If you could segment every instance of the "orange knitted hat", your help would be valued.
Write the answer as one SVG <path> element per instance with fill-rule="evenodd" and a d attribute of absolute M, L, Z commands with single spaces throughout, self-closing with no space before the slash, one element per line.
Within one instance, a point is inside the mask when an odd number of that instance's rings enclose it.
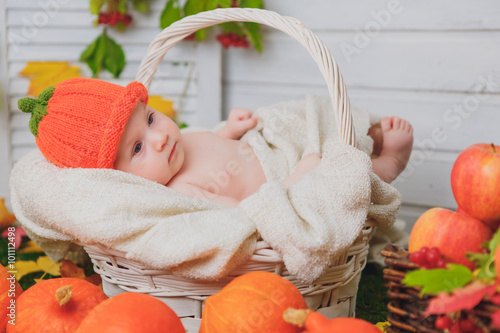
<path fill-rule="evenodd" d="M 38 99 L 24 98 L 18 101 L 19 109 L 25 112 L 31 113 L 30 128 L 36 139 L 36 143 L 40 150 L 47 159 L 59 167 L 88 168 L 112 168 L 120 139 L 122 133 L 131 113 L 139 101 L 147 103 L 148 99 L 147 89 L 140 83 L 135 81 L 124 87 L 101 80 L 84 78 L 72 78 L 64 81 L 53 87 L 48 88 L 39 95 Z"/>

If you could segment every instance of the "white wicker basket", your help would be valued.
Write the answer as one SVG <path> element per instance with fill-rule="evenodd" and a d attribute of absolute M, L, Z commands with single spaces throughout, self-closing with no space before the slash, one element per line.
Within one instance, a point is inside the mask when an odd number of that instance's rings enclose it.
<path fill-rule="evenodd" d="M 341 257 L 312 285 L 305 285 L 289 274 L 279 254 L 263 241 L 258 242 L 253 255 L 247 262 L 221 281 L 210 283 L 189 280 L 174 276 L 165 271 L 147 269 L 145 265 L 126 259 L 125 253 L 96 245 L 83 245 L 92 260 L 96 271 L 102 276 L 104 292 L 111 296 L 127 291 L 146 293 L 159 298 L 171 307 L 181 318 L 188 332 L 198 332 L 204 300 L 224 287 L 233 278 L 250 271 L 260 270 L 274 272 L 281 275 L 294 283 L 304 296 L 310 308 L 324 313 L 327 317 L 354 316 L 356 296 L 360 274 L 365 265 L 369 247 L 368 243 L 375 228 L 373 221 L 367 221 L 364 229 L 345 255 Z M 177 43 L 199 29 L 224 22 L 233 21 L 255 22 L 273 27 L 286 33 L 306 48 L 316 62 L 327 83 L 342 142 L 355 146 L 355 137 L 346 89 L 337 65 L 325 45 L 308 29 L 296 19 L 281 16 L 271 11 L 245 8 L 229 8 L 210 11 L 186 17 L 176 22 L 158 34 L 149 46 L 146 56 L 141 63 L 136 79 L 149 87 L 156 71 L 166 52 Z"/>

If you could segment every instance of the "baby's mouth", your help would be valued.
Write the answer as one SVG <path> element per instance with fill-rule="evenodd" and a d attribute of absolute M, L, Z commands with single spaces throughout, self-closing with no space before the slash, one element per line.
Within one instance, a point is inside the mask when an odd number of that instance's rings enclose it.
<path fill-rule="evenodd" d="M 168 159 L 169 164 L 174 155 L 176 150 L 176 144 L 178 143 L 175 143 L 171 151 L 170 155 Z"/>

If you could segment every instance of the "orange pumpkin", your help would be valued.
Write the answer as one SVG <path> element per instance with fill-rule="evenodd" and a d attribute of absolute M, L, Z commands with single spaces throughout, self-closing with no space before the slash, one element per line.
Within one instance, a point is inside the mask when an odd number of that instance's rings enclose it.
<path fill-rule="evenodd" d="M 237 332 L 255 332 L 264 333 L 277 332 L 281 333 L 300 332 L 299 328 L 284 321 L 282 315 L 284 310 L 289 307 L 300 308 L 307 308 L 306 302 L 300 292 L 291 282 L 280 276 L 269 272 L 255 271 L 237 277 L 217 293 L 207 298 L 203 309 L 200 333 Z"/>
<path fill-rule="evenodd" d="M 70 278 L 53 278 L 55 279 L 44 280 L 27 289 L 18 299 L 16 308 L 15 325 L 7 325 L 7 333 L 15 333 L 20 332 L 25 333 L 38 332 L 36 333 L 63 332 L 73 332 L 90 310 L 107 298 L 103 291 L 95 285 L 82 279 Z"/>
<path fill-rule="evenodd" d="M 16 279 L 9 272 L 4 266 L 0 265 L 0 333 L 5 333 L 8 322 L 15 319 L 16 303 L 16 298 L 20 296 L 23 291 Z"/>
<path fill-rule="evenodd" d="M 166 332 L 173 333 L 184 333 L 186 332 L 180 320 L 173 310 L 164 303 L 152 296 L 140 293 L 126 292 L 110 298 L 94 308 L 81 323 L 81 324 L 75 333 L 113 333 L 117 332 L 124 333 L 133 333 L 137 332 L 160 333 Z"/>
<path fill-rule="evenodd" d="M 364 320 L 356 318 L 349 318 L 341 317 L 330 319 L 327 318 L 318 312 L 308 310 L 289 308 L 284 312 L 283 316 L 285 321 L 306 329 L 306 330 L 301 333 L 328 333 L 339 332 L 362 333 L 381 333 L 377 327 L 370 323 Z"/>

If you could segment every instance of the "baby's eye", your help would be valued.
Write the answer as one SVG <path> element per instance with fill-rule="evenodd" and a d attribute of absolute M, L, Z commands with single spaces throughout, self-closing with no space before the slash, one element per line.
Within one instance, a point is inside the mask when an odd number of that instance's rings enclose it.
<path fill-rule="evenodd" d="M 151 113 L 148 118 L 148 125 L 151 125 L 152 124 L 154 120 L 153 113 Z"/>
<path fill-rule="evenodd" d="M 133 153 L 133 155 L 135 155 L 139 153 L 141 151 L 142 147 L 142 143 L 137 143 L 134 148 Z"/>

